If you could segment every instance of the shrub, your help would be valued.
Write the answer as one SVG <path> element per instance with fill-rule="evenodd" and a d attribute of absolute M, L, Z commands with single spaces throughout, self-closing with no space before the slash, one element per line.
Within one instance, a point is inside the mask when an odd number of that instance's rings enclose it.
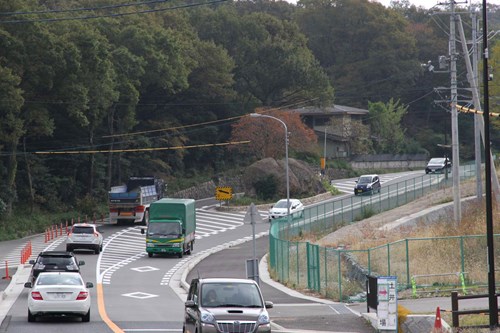
<path fill-rule="evenodd" d="M 257 197 L 260 199 L 264 200 L 268 200 L 273 198 L 276 197 L 277 193 L 278 182 L 274 175 L 268 175 L 268 176 L 255 182 L 253 185 L 256 191 Z"/>

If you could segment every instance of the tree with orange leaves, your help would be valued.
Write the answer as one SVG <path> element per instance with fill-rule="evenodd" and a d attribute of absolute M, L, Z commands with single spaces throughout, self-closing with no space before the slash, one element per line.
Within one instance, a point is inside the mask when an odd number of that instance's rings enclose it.
<path fill-rule="evenodd" d="M 260 118 L 254 118 L 249 115 L 241 118 L 238 122 L 233 125 L 231 137 L 232 141 L 237 141 L 250 140 L 251 144 L 233 146 L 232 149 L 237 149 L 243 153 L 249 153 L 260 159 L 268 157 L 277 158 L 283 158 L 285 155 L 285 129 L 283 125 L 276 120 L 264 117 Z M 317 149 L 317 137 L 312 129 L 306 126 L 302 121 L 299 113 L 289 110 L 267 110 L 259 109 L 255 112 L 272 116 L 281 120 L 286 124 L 289 134 L 289 149 L 298 152 L 307 152 Z"/>

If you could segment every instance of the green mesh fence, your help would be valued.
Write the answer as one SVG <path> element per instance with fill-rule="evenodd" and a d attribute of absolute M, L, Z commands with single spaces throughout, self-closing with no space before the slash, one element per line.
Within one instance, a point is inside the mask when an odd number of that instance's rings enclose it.
<path fill-rule="evenodd" d="M 368 275 L 386 275 L 397 276 L 399 285 L 403 288 L 413 288 L 414 293 L 425 290 L 449 287 L 470 288 L 487 283 L 486 236 L 479 235 L 475 236 L 403 239 L 399 241 L 363 250 L 351 250 L 323 247 L 302 240 L 305 234 L 321 237 L 347 224 L 354 223 L 375 214 L 406 204 L 432 191 L 452 186 L 452 178 L 437 174 L 435 175 L 424 175 L 387 186 L 383 186 L 381 193 L 369 196 L 349 197 L 316 205 L 305 209 L 303 217 L 289 221 L 286 217 L 273 221 L 270 230 L 270 243 L 269 262 L 271 274 L 275 280 L 298 290 L 312 290 L 332 299 L 341 300 L 365 287 L 359 283 Z M 474 165 L 462 166 L 462 178 L 475 176 Z M 495 243 L 500 243 L 500 235 L 495 235 Z M 415 255 L 422 252 L 427 254 L 423 258 Z"/>

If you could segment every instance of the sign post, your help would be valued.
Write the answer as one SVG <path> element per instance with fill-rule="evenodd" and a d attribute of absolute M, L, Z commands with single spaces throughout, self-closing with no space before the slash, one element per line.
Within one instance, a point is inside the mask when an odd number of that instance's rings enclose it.
<path fill-rule="evenodd" d="M 398 317 L 397 308 L 397 276 L 382 276 L 377 278 L 377 284 L 378 304 L 377 308 L 378 330 L 382 332 L 397 332 Z"/>
<path fill-rule="evenodd" d="M 254 280 L 260 285 L 259 275 L 258 268 L 258 262 L 256 252 L 255 226 L 257 217 L 262 222 L 262 217 L 253 202 L 248 209 L 244 218 L 244 222 L 252 224 L 253 246 L 253 259 L 247 261 L 247 276 L 251 275 Z M 252 269 L 249 269 L 249 262 L 253 263 Z M 248 274 L 250 270 L 252 274 Z"/>

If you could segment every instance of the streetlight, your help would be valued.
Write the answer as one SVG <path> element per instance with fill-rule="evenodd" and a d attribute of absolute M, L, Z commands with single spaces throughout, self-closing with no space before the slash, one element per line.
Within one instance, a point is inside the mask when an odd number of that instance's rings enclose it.
<path fill-rule="evenodd" d="M 250 117 L 259 118 L 257 117 L 270 118 L 278 121 L 284 126 L 285 132 L 285 150 L 286 172 L 286 184 L 287 206 L 287 216 L 289 222 L 290 220 L 290 204 L 289 183 L 289 179 L 288 152 L 288 132 L 286 124 L 283 121 L 278 118 L 268 115 L 256 113 L 252 113 L 251 112 Z"/>

